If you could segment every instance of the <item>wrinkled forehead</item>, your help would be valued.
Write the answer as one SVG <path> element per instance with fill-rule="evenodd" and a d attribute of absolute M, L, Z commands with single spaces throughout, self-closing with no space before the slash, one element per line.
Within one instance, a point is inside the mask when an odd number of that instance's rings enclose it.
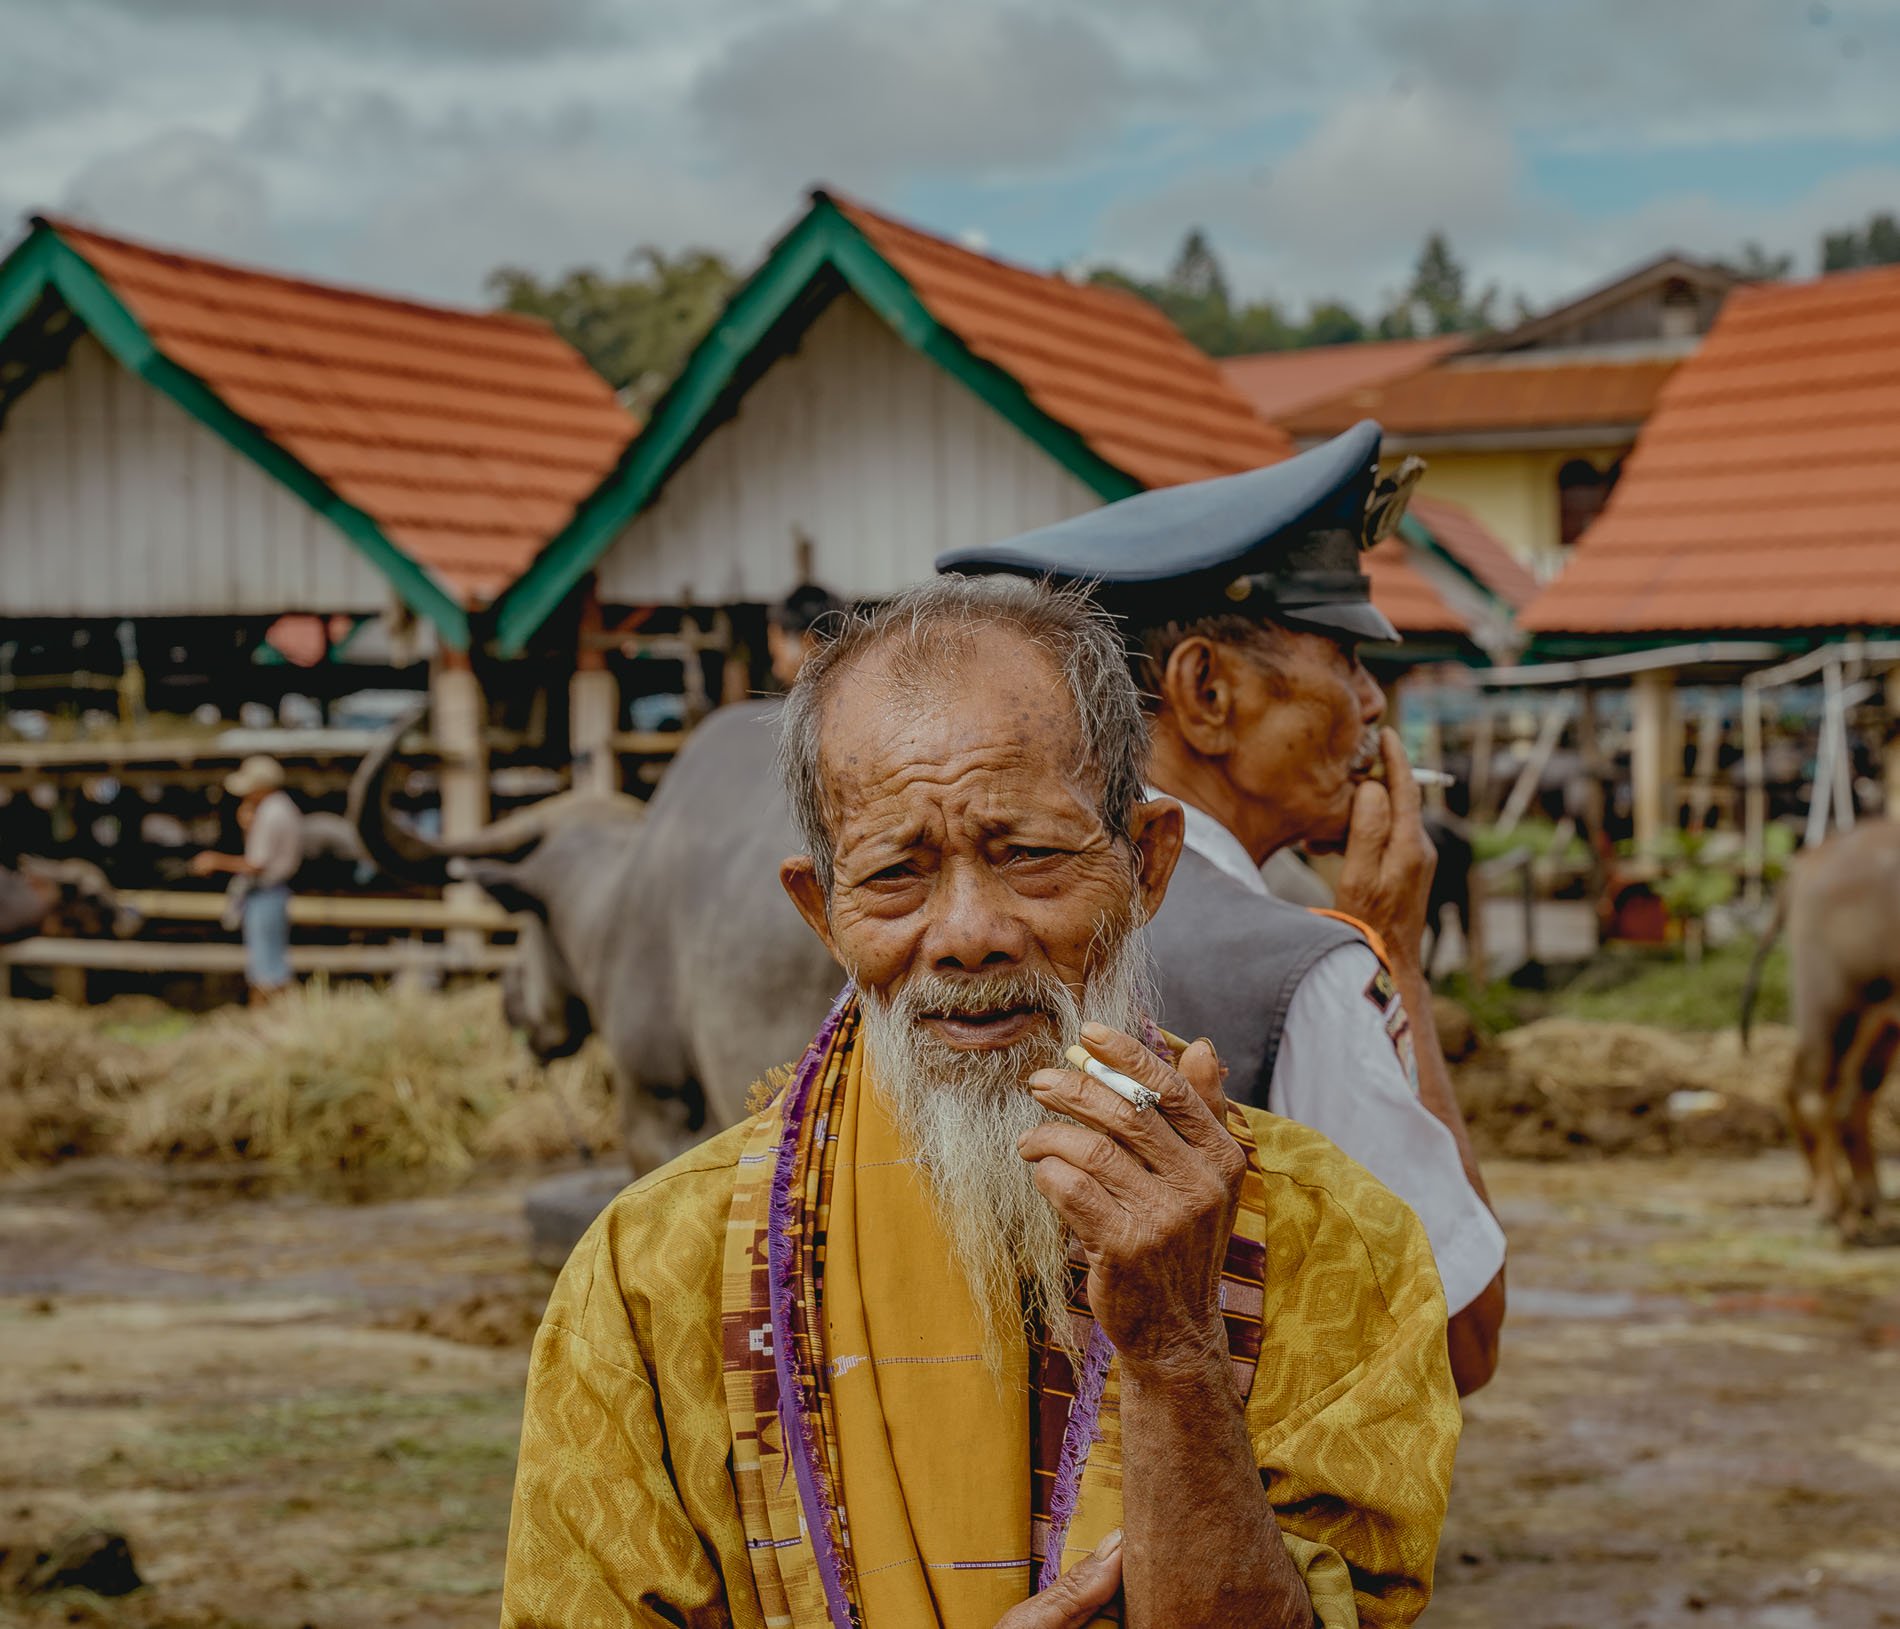
<path fill-rule="evenodd" d="M 834 811 L 858 798 L 922 774 L 952 774 L 964 766 L 1035 768 L 1050 782 L 1049 794 L 1071 798 L 1086 784 L 1084 728 L 1055 657 L 1013 630 L 983 626 L 913 643 L 890 642 L 872 649 L 834 676 L 820 727 L 820 774 Z"/>

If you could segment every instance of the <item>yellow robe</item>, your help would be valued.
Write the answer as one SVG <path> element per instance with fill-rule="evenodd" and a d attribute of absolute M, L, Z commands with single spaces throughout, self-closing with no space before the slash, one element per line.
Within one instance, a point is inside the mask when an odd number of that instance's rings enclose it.
<path fill-rule="evenodd" d="M 729 1465 L 732 1444 L 723 1388 L 720 1313 L 728 1212 L 748 1126 L 737 1126 L 622 1193 L 580 1243 L 556 1287 L 532 1356 L 504 1591 L 503 1629 L 579 1629 L 626 1624 L 764 1629 Z M 1266 1336 L 1246 1410 L 1255 1452 L 1285 1539 L 1326 1629 L 1411 1623 L 1427 1604 L 1461 1418 L 1448 1366 L 1444 1301 L 1427 1242 L 1410 1210 L 1324 1138 L 1292 1122 L 1249 1109 L 1267 1189 Z"/>

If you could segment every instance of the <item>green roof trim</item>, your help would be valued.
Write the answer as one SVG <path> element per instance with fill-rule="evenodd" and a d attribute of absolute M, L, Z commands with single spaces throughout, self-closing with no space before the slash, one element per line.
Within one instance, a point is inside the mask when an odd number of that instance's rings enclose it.
<path fill-rule="evenodd" d="M 1011 373 L 976 355 L 929 311 L 910 284 L 827 195 L 815 192 L 809 209 L 735 295 L 608 477 L 496 604 L 494 643 L 501 656 L 516 656 L 579 581 L 594 568 L 626 526 L 652 502 L 681 459 L 749 386 L 749 364 L 799 314 L 800 303 L 821 278 L 830 277 L 866 303 L 904 343 L 964 385 L 1106 502 L 1143 491 L 1142 483 L 1098 455 L 1079 434 L 1038 407 Z"/>
<path fill-rule="evenodd" d="M 471 632 L 466 611 L 417 561 L 400 549 L 368 514 L 345 501 L 317 475 L 224 402 L 204 380 L 167 358 L 130 310 L 80 252 L 64 241 L 50 223 L 36 219 L 27 240 L 0 266 L 0 342 L 4 341 L 51 288 L 118 363 L 156 388 L 331 522 L 377 566 L 407 604 L 431 621 L 444 641 L 455 649 L 467 649 Z"/>
<path fill-rule="evenodd" d="M 1430 527 L 1416 514 L 1408 510 L 1401 518 L 1398 529 L 1400 535 L 1452 569 L 1462 578 L 1479 590 L 1492 602 L 1499 605 L 1507 615 L 1514 615 L 1511 609 L 1491 586 L 1460 558 L 1442 544 Z"/>

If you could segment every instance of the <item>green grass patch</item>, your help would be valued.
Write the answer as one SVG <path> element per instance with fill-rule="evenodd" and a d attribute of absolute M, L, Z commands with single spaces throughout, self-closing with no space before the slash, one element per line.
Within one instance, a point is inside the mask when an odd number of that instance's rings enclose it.
<path fill-rule="evenodd" d="M 1489 1037 L 1547 1016 L 1635 1024 L 1692 1032 L 1717 1032 L 1737 1026 L 1753 943 L 1745 943 L 1707 952 L 1699 964 L 1690 965 L 1677 947 L 1609 946 L 1569 976 L 1559 988 L 1542 992 L 1520 991 L 1501 981 L 1474 989 L 1462 973 L 1439 981 L 1437 989 L 1467 1010 L 1481 1035 Z M 1776 946 L 1765 965 L 1754 1011 L 1755 1024 L 1789 1022 L 1786 947 Z"/>

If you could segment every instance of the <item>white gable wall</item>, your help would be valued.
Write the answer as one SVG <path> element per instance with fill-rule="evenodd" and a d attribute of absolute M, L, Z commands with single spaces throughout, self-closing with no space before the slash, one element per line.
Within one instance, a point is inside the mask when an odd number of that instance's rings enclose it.
<path fill-rule="evenodd" d="M 391 585 L 342 532 L 145 380 L 123 369 L 89 333 L 77 340 L 66 367 L 35 382 L 13 406 L 0 430 L 0 617 L 266 614 L 287 611 L 377 613 L 392 601 Z"/>
<path fill-rule="evenodd" d="M 910 350 L 854 295 L 844 294 L 818 316 L 796 351 L 775 363 L 747 392 L 734 418 L 715 430 L 607 551 L 598 569 L 600 599 L 612 604 L 770 602 L 798 584 L 797 535 L 811 539 L 814 580 L 848 597 L 886 595 L 931 576 L 934 557 L 945 548 L 997 540 L 1098 507 L 1101 500 L 1014 427 L 934 364 Z"/>

